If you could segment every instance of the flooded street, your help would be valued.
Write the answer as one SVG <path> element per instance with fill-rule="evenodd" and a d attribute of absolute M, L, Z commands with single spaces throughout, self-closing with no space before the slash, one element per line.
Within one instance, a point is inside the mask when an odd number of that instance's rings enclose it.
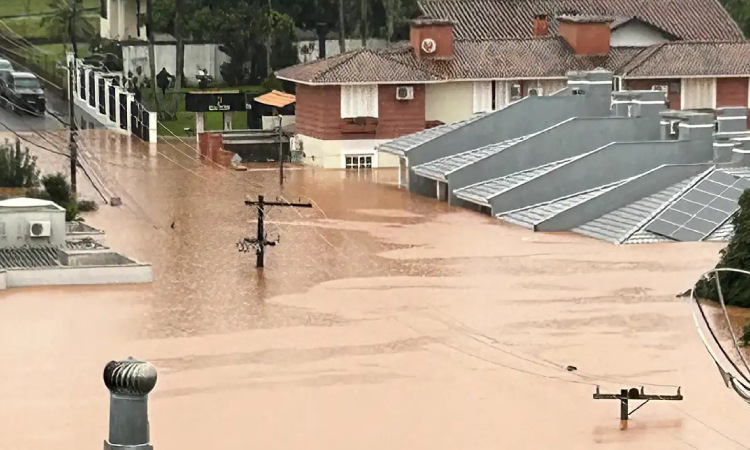
<path fill-rule="evenodd" d="M 481 449 L 750 449 L 750 407 L 725 386 L 694 328 L 689 301 L 675 297 L 715 264 L 722 244 L 699 243 L 616 246 L 572 234 L 536 234 L 472 212 L 417 196 L 397 187 L 396 169 L 361 173 L 292 166 L 281 191 L 274 165 L 240 173 L 198 164 L 193 149 L 176 141 L 149 148 L 125 136 L 91 130 L 83 138 L 92 161 L 125 205 L 85 215 L 87 222 L 106 231 L 106 242 L 116 250 L 154 265 L 154 284 L 13 289 L 0 293 L 0 450 L 99 449 L 107 435 L 109 398 L 101 376 L 106 361 L 131 356 L 152 361 L 160 375 L 150 399 L 151 439 L 158 450 L 197 448 L 286 450 Z M 255 211 L 243 199 L 259 195 L 314 202 L 314 209 L 271 208 L 267 215 L 268 239 L 280 242 L 267 250 L 266 269 L 255 270 L 255 254 L 237 252 L 236 241 L 255 234 Z M 674 394 L 679 384 L 686 399 L 681 402 L 651 402 L 633 415 L 628 431 L 619 430 L 619 403 L 591 398 L 598 384 L 604 394 L 643 385 L 647 394 Z M 41 169 L 68 171 L 65 158 L 38 152 Z M 84 197 L 97 198 L 88 182 L 81 182 Z"/>

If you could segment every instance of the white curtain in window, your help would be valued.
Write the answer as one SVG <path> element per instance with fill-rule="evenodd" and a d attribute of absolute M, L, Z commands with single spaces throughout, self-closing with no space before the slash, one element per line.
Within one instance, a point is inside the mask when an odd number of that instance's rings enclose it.
<path fill-rule="evenodd" d="M 715 108 L 716 102 L 716 80 L 713 78 L 695 78 L 693 79 L 682 79 L 681 90 L 682 96 L 681 109 L 711 109 Z"/>
<path fill-rule="evenodd" d="M 481 82 L 474 82 L 473 87 L 473 113 L 479 113 L 488 112 L 492 110 L 492 81 L 483 81 Z"/>
<path fill-rule="evenodd" d="M 378 118 L 378 85 L 356 85 L 352 86 L 346 85 L 341 85 L 341 118 L 373 117 Z"/>
<path fill-rule="evenodd" d="M 510 102 L 510 87 L 508 81 L 494 81 L 495 91 L 495 102 L 494 109 L 497 110 L 502 109 L 507 106 Z"/>

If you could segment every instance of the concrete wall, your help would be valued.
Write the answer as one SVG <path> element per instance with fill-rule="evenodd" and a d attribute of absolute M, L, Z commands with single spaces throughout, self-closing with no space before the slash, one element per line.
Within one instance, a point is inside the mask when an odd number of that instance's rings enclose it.
<path fill-rule="evenodd" d="M 426 85 L 425 113 L 425 119 L 428 121 L 438 120 L 444 123 L 453 123 L 468 119 L 473 116 L 473 82 L 454 82 L 446 83 L 430 84 Z"/>
<path fill-rule="evenodd" d="M 653 142 L 615 142 L 560 167 L 542 177 L 535 179 L 489 200 L 493 215 L 573 194 L 638 175 L 664 164 L 692 164 L 711 161 L 713 150 L 711 141 L 657 141 Z M 617 141 L 623 139 L 611 139 Z"/>
<path fill-rule="evenodd" d="M 196 78 L 199 69 L 204 69 L 217 80 L 221 79 L 220 68 L 222 63 L 229 61 L 229 57 L 218 49 L 218 44 L 186 44 L 185 49 L 185 56 L 184 73 L 188 82 L 195 84 L 198 82 Z M 148 76 L 149 68 L 148 47 L 144 45 L 131 45 L 122 47 L 123 55 L 123 71 L 126 76 L 129 71 L 135 74 L 138 66 L 142 67 L 144 76 Z M 176 44 L 155 44 L 156 70 L 157 74 L 163 67 L 172 75 L 176 75 Z"/>
<path fill-rule="evenodd" d="M 124 266 L 136 264 L 136 262 L 118 253 L 110 251 L 61 251 L 59 255 L 60 261 L 64 266 L 79 267 L 106 266 Z"/>
<path fill-rule="evenodd" d="M 324 140 L 302 135 L 297 135 L 295 141 L 301 144 L 301 148 L 304 155 L 302 162 L 314 166 L 338 169 L 345 168 L 345 155 L 356 155 L 371 154 L 373 158 L 373 168 L 394 167 L 399 167 L 399 159 L 397 155 L 375 151 L 375 147 L 389 141 L 387 140 L 368 139 L 354 140 Z"/>
<path fill-rule="evenodd" d="M 589 152 L 615 141 L 656 140 L 660 137 L 660 127 L 659 120 L 639 118 L 575 118 L 550 128 L 531 138 L 510 147 L 477 163 L 458 170 L 447 176 L 451 191 L 451 203 L 458 200 L 452 191 L 469 185 L 504 176 Z"/>
<path fill-rule="evenodd" d="M 58 247 L 65 245 L 66 230 L 65 219 L 65 211 L 42 210 L 40 211 L 22 211 L 3 211 L 0 215 L 0 220 L 2 223 L 0 226 L 0 247 L 45 246 L 51 245 Z M 51 225 L 51 237 L 31 238 L 29 231 L 30 221 L 49 221 Z"/>
<path fill-rule="evenodd" d="M 410 168 L 440 158 L 464 152 L 470 150 L 537 132 L 572 117 L 607 117 L 610 113 L 610 96 L 587 96 L 538 96 L 527 97 L 503 109 L 492 113 L 470 124 L 432 140 L 409 151 L 407 156 Z M 426 195 L 424 178 L 417 175 L 410 169 L 409 178 L 410 191 Z"/>
<path fill-rule="evenodd" d="M 683 180 L 703 172 L 714 164 L 698 164 L 696 165 L 664 165 L 656 168 L 615 188 L 566 210 L 538 224 L 533 231 L 566 231 L 582 225 L 620 208 L 663 190 Z M 672 145 L 679 145 L 679 143 L 668 143 Z M 640 145 L 648 145 L 647 142 Z"/>
<path fill-rule="evenodd" d="M 300 63 L 304 63 L 318 60 L 318 40 L 302 40 L 297 43 L 298 58 Z M 339 43 L 338 39 L 330 39 L 326 41 L 326 57 L 330 57 L 340 53 Z M 388 46 L 388 42 L 383 39 L 370 39 L 366 42 L 369 49 L 381 49 Z M 346 39 L 345 44 L 346 52 L 362 48 L 362 44 L 360 39 Z"/>
<path fill-rule="evenodd" d="M 152 265 L 143 265 L 100 267 L 61 267 L 41 269 L 15 270 L 6 271 L 4 275 L 6 288 L 19 287 L 65 285 L 114 284 L 143 283 L 153 282 L 153 270 Z"/>

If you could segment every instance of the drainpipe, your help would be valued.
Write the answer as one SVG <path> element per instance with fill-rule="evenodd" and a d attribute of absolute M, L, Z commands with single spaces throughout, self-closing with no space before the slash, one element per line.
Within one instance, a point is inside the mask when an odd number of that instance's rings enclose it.
<path fill-rule="evenodd" d="M 157 379 L 157 371 L 151 363 L 130 358 L 119 361 L 111 361 L 105 366 L 103 376 L 104 382 L 110 393 L 109 436 L 104 442 L 104 450 L 154 450 L 150 440 L 150 427 L 148 417 L 148 394 L 154 389 Z"/>

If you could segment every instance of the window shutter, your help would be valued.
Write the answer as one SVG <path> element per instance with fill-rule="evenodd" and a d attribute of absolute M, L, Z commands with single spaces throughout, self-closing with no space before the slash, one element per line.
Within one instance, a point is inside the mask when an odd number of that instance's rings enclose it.
<path fill-rule="evenodd" d="M 492 110 L 492 81 L 483 81 L 481 82 L 474 82 L 473 89 L 473 113 L 480 113 L 487 112 Z"/>
<path fill-rule="evenodd" d="M 682 79 L 681 88 L 683 100 L 681 106 L 682 109 L 714 109 L 716 104 L 716 79 L 712 78 L 690 78 Z"/>
<path fill-rule="evenodd" d="M 358 85 L 354 86 L 346 85 L 341 85 L 341 118 L 347 118 L 370 117 L 378 117 L 378 85 Z"/>

